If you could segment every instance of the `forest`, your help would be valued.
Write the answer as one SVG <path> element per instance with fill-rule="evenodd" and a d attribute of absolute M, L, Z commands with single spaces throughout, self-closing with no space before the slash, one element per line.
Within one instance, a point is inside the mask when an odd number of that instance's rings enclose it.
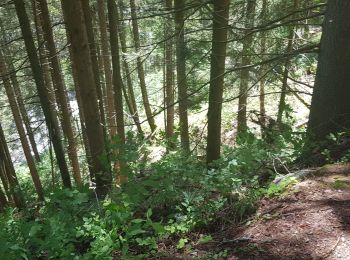
<path fill-rule="evenodd" d="M 350 260 L 350 1 L 341 0 L 2 0 L 0 7 L 0 259 L 303 259 Z"/>

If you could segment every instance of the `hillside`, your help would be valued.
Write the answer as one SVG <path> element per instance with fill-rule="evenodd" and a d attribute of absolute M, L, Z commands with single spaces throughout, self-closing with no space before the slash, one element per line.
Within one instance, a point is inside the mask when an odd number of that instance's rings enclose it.
<path fill-rule="evenodd" d="M 213 240 L 207 243 L 195 246 L 196 249 L 187 255 L 178 256 L 179 260 L 193 258 L 207 259 L 211 257 L 221 259 L 330 259 L 350 259 L 350 174 L 349 167 L 345 165 L 331 165 L 318 171 L 312 176 L 289 187 L 286 192 L 275 197 L 261 200 L 257 211 L 251 218 L 238 226 L 234 226 L 213 234 Z"/>

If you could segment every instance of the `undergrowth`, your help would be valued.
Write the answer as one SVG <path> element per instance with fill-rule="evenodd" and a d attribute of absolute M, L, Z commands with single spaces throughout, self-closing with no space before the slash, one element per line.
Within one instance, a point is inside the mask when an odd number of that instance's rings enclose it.
<path fill-rule="evenodd" d="M 188 235 L 194 230 L 204 230 L 218 219 L 218 213 L 227 212 L 231 222 L 239 222 L 253 212 L 258 200 L 264 196 L 274 195 L 281 190 L 269 186 L 270 180 L 299 154 L 301 139 L 297 136 L 290 135 L 287 130 L 285 136 L 278 136 L 271 145 L 249 133 L 240 139 L 235 148 L 225 148 L 222 157 L 209 169 L 195 154 L 185 155 L 177 151 L 171 151 L 155 162 L 146 164 L 143 158 L 145 150 L 140 148 L 145 146 L 130 135 L 125 149 L 127 152 L 122 159 L 129 163 L 128 181 L 119 188 L 115 188 L 105 200 L 98 201 L 89 187 L 73 190 L 52 188 L 43 205 L 34 204 L 22 211 L 9 208 L 0 217 L 0 254 L 3 259 L 110 259 L 117 258 L 130 259 L 134 257 L 147 258 L 161 253 L 160 245 L 171 240 L 176 250 L 190 250 L 191 244 L 211 241 L 212 237 L 208 234 L 203 234 L 195 241 Z"/>

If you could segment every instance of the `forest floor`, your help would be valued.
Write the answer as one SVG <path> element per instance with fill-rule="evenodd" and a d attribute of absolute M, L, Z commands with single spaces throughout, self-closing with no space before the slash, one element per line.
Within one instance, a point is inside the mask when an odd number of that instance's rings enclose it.
<path fill-rule="evenodd" d="M 213 240 L 205 244 L 194 246 L 189 254 L 178 255 L 170 259 L 269 259 L 314 259 L 341 260 L 350 259 L 350 172 L 346 173 L 342 170 L 337 169 L 322 176 L 314 176 L 296 184 L 285 194 L 274 198 L 260 200 L 257 212 L 245 223 L 227 228 L 212 235 Z M 226 252 L 222 258 L 218 253 L 215 258 L 212 252 Z"/>

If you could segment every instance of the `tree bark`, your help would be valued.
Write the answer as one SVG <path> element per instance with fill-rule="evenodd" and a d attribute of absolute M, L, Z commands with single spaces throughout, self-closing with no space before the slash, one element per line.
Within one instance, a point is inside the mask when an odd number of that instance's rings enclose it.
<path fill-rule="evenodd" d="M 48 7 L 46 0 L 36 0 L 39 1 L 42 20 L 42 24 L 44 38 L 47 48 L 49 52 L 49 58 L 52 68 L 51 72 L 55 87 L 58 106 L 60 109 L 61 114 L 63 131 L 68 141 L 68 154 L 71 164 L 73 170 L 73 174 L 75 181 L 77 185 L 81 185 L 82 181 L 81 179 L 80 168 L 77 151 L 77 144 L 75 135 L 72 124 L 72 115 L 71 110 L 67 96 L 66 91 L 66 87 L 62 73 L 60 62 L 58 57 L 52 29 L 51 19 L 50 19 Z"/>
<path fill-rule="evenodd" d="M 114 102 L 116 107 L 116 112 L 117 130 L 118 140 L 121 145 L 121 147 L 117 153 L 123 153 L 123 146 L 125 143 L 125 129 L 124 125 L 123 104 L 123 96 L 122 92 L 123 84 L 121 73 L 120 60 L 118 34 L 118 19 L 117 8 L 116 4 L 114 0 L 107 0 L 108 11 L 108 15 L 110 32 L 110 40 L 112 57 L 113 77 L 113 81 L 115 96 Z M 125 179 L 125 162 L 119 161 L 120 172 L 117 172 L 119 180 L 119 182 L 123 182 Z"/>
<path fill-rule="evenodd" d="M 240 77 L 239 100 L 238 108 L 237 127 L 237 136 L 241 135 L 247 131 L 247 104 L 249 83 L 250 73 L 250 69 L 243 69 L 240 73 Z M 247 31 L 248 34 L 250 33 L 250 28 L 252 28 L 254 24 L 254 20 L 256 5 L 256 0 L 248 0 L 247 3 L 245 19 L 245 26 L 248 30 Z M 244 40 L 243 44 L 242 61 L 242 66 L 249 65 L 251 61 L 250 54 L 253 42 L 253 35 L 248 35 Z"/>
<path fill-rule="evenodd" d="M 290 65 L 290 61 L 291 60 L 287 59 L 284 65 L 284 69 L 283 73 L 282 84 L 280 99 L 278 109 L 277 119 L 277 123 L 279 126 L 282 122 L 283 113 L 285 109 L 286 105 L 286 96 L 288 85 L 288 81 Z M 286 51 L 286 53 L 291 53 L 293 49 L 294 33 L 294 26 L 292 26 L 289 30 L 288 37 L 288 41 Z M 298 4 L 298 0 L 294 0 L 294 2 L 293 7 L 291 11 L 293 11 L 297 10 Z M 293 15 L 293 18 L 295 18 L 295 15 Z"/>
<path fill-rule="evenodd" d="M 90 170 L 91 170 L 90 174 L 95 178 L 96 186 L 96 191 L 99 196 L 104 197 L 109 191 L 111 187 L 111 180 L 110 167 L 102 162 L 100 158 L 106 152 L 104 134 L 99 111 L 98 98 L 96 91 L 96 83 L 93 70 L 87 33 L 84 21 L 84 17 L 81 3 L 80 1 L 62 0 L 62 5 L 66 27 L 71 42 L 73 61 L 76 71 L 76 75 L 80 91 L 81 100 L 86 127 L 86 131 L 91 157 L 88 161 L 91 163 Z"/>
<path fill-rule="evenodd" d="M 9 151 L 1 124 L 0 125 L 0 167 L 4 170 L 9 184 L 9 188 L 14 201 L 16 207 L 20 209 L 24 208 L 25 206 L 25 202 L 16 174 L 15 170 L 13 166 Z"/>
<path fill-rule="evenodd" d="M 2 185 L 3 183 L 4 191 L 7 197 L 9 202 L 12 202 L 13 200 L 12 195 L 9 188 L 9 184 L 5 171 L 5 165 L 0 161 L 0 178 Z M 1 146 L 0 148 L 1 150 Z"/>
<path fill-rule="evenodd" d="M 227 32 L 229 12 L 229 0 L 219 0 L 214 2 L 213 25 L 212 45 L 211 64 L 210 76 L 209 97 L 208 124 L 207 147 L 207 163 L 209 164 L 220 158 L 221 134 L 221 113 L 223 97 L 224 79 L 227 38 Z"/>
<path fill-rule="evenodd" d="M 43 25 L 42 27 L 43 22 L 41 16 L 38 14 L 40 13 L 39 4 L 38 0 L 32 0 L 32 8 L 33 12 L 36 36 L 37 40 L 38 50 L 39 59 L 43 74 L 44 80 L 45 85 L 51 107 L 53 112 L 57 110 L 56 103 L 56 95 L 51 76 L 51 70 L 48 58 L 48 53 L 46 48 L 44 44 L 44 40 Z M 55 120 L 59 121 L 57 113 L 53 113 L 55 114 Z"/>
<path fill-rule="evenodd" d="M 125 57 L 122 55 L 123 66 L 126 80 L 127 88 L 127 95 L 129 99 L 130 103 L 129 105 L 128 103 L 129 110 L 133 118 L 133 120 L 137 128 L 138 132 L 142 137 L 144 133 L 142 129 L 139 117 L 138 108 L 136 102 L 134 91 L 129 65 Z M 126 41 L 126 37 L 125 24 L 123 21 L 124 17 L 123 16 L 123 1 L 120 1 L 119 4 L 119 15 L 120 13 L 119 19 L 120 21 L 118 25 L 119 31 L 118 29 L 119 34 L 120 42 L 122 53 L 127 53 Z"/>
<path fill-rule="evenodd" d="M 11 109 L 20 139 L 25 157 L 26 157 L 27 164 L 31 175 L 36 192 L 40 201 L 44 201 L 44 194 L 42 186 L 33 156 L 32 157 L 30 146 L 26 136 L 26 133 L 24 128 L 23 123 L 18 106 L 13 88 L 12 89 L 11 82 L 9 76 L 9 72 L 6 66 L 3 54 L 0 49 L 0 74 L 2 77 L 5 89 Z"/>
<path fill-rule="evenodd" d="M 7 198 L 6 198 L 5 194 L 2 189 L 0 185 L 0 212 L 4 212 L 5 209 L 8 204 Z"/>
<path fill-rule="evenodd" d="M 100 39 L 103 60 L 104 74 L 106 85 L 107 102 L 106 103 L 107 119 L 109 126 L 109 132 L 112 137 L 116 135 L 116 124 L 115 115 L 114 96 L 111 65 L 110 56 L 108 41 L 108 37 L 106 20 L 105 5 L 105 0 L 97 0 L 98 8 L 99 27 L 101 36 L 101 41 Z"/>
<path fill-rule="evenodd" d="M 173 55 L 173 16 L 171 15 L 166 17 L 165 34 L 165 38 L 168 40 L 165 44 L 165 60 L 164 58 L 165 66 L 165 96 L 166 118 L 166 127 L 165 131 L 168 144 L 168 149 L 174 149 L 175 145 L 173 140 L 174 136 L 174 119 L 175 115 L 174 104 L 174 88 L 173 84 L 174 78 Z M 166 10 L 170 12 L 173 8 L 173 0 L 166 0 L 165 4 Z"/>
<path fill-rule="evenodd" d="M 22 92 L 15 71 L 12 61 L 8 61 L 7 65 L 8 63 L 9 70 L 13 72 L 10 76 L 11 82 L 15 92 L 16 98 L 20 111 L 26 130 L 31 147 L 36 161 L 39 162 L 41 161 L 37 146 L 35 139 L 35 136 L 31 126 L 30 121 L 27 110 L 24 105 Z"/>
<path fill-rule="evenodd" d="M 104 107 L 104 102 L 102 91 L 102 86 L 100 81 L 100 77 L 99 66 L 97 56 L 97 51 L 93 27 L 91 12 L 89 4 L 90 0 L 81 0 L 83 13 L 84 15 L 84 19 L 89 45 L 91 59 L 94 76 L 99 108 L 101 120 L 104 132 L 105 140 L 106 142 L 108 139 L 107 134 L 106 123 L 106 119 Z"/>
<path fill-rule="evenodd" d="M 188 101 L 187 90 L 188 90 L 186 74 L 186 47 L 184 37 L 185 24 L 184 20 L 185 10 L 185 0 L 175 0 L 174 4 L 175 14 L 176 45 L 176 60 L 177 82 L 178 93 L 179 115 L 180 132 L 181 142 L 181 146 L 184 152 L 189 152 L 190 148 L 189 132 L 188 119 Z"/>
<path fill-rule="evenodd" d="M 30 63 L 40 100 L 41 105 L 43 110 L 47 126 L 51 136 L 57 160 L 64 186 L 70 189 L 71 183 L 68 168 L 65 158 L 63 146 L 61 142 L 61 136 L 57 120 L 55 120 L 55 116 L 50 105 L 49 100 L 44 81 L 43 73 L 40 64 L 36 51 L 28 17 L 26 12 L 25 5 L 23 0 L 14 0 L 16 12 L 18 17 L 22 33 L 27 51 Z"/>
<path fill-rule="evenodd" d="M 350 92 L 350 75 L 349 71 L 350 65 L 350 54 L 349 50 L 350 42 L 350 21 L 349 17 L 350 11 L 350 1 L 336 0 L 329 0 L 323 26 L 323 31 L 321 39 L 319 58 L 315 83 L 311 106 L 310 115 L 308 125 L 308 131 L 316 142 L 322 140 L 330 133 L 335 133 L 341 131 L 348 131 L 350 128 L 350 104 L 349 100 Z"/>
<path fill-rule="evenodd" d="M 260 111 L 259 118 L 261 131 L 261 135 L 264 136 L 265 129 L 266 125 L 266 119 L 265 98 L 265 79 L 264 75 L 266 70 L 265 66 L 261 66 L 260 73 L 260 77 L 264 77 L 260 79 L 259 89 L 260 95 L 259 99 L 259 103 Z M 262 33 L 261 31 L 261 39 L 260 43 L 261 45 L 261 54 L 265 54 L 267 50 L 266 44 L 267 40 L 267 32 L 263 31 Z M 266 21 L 268 6 L 267 0 L 263 0 L 262 4 L 261 15 L 261 19 L 264 24 Z"/>
<path fill-rule="evenodd" d="M 74 61 L 72 48 L 70 43 L 71 43 L 70 37 L 67 31 L 66 29 L 66 34 L 69 47 L 69 53 L 71 68 L 71 72 L 75 88 L 76 95 L 76 99 L 78 106 L 79 120 L 81 128 L 82 140 L 82 145 L 84 146 L 85 154 L 85 155 L 87 159 L 87 163 L 89 170 L 90 176 L 90 180 L 93 181 L 95 177 L 90 174 L 93 172 L 91 166 L 92 165 L 91 160 L 92 156 L 90 151 L 88 137 L 87 138 L 85 119 L 84 110 L 82 102 L 82 98 L 80 89 L 79 82 L 77 75 L 77 70 L 76 65 L 73 61 L 73 59 Z"/>
<path fill-rule="evenodd" d="M 145 79 L 145 74 L 143 65 L 143 61 L 139 55 L 137 58 L 137 67 L 138 75 L 140 83 L 141 92 L 147 120 L 150 126 L 151 132 L 155 132 L 156 126 L 154 118 L 149 101 L 147 89 Z M 140 50 L 140 40 L 138 23 L 136 11 L 136 7 L 135 0 L 130 0 L 131 15 L 132 21 L 133 37 L 134 41 L 135 49 L 138 53 Z"/>

